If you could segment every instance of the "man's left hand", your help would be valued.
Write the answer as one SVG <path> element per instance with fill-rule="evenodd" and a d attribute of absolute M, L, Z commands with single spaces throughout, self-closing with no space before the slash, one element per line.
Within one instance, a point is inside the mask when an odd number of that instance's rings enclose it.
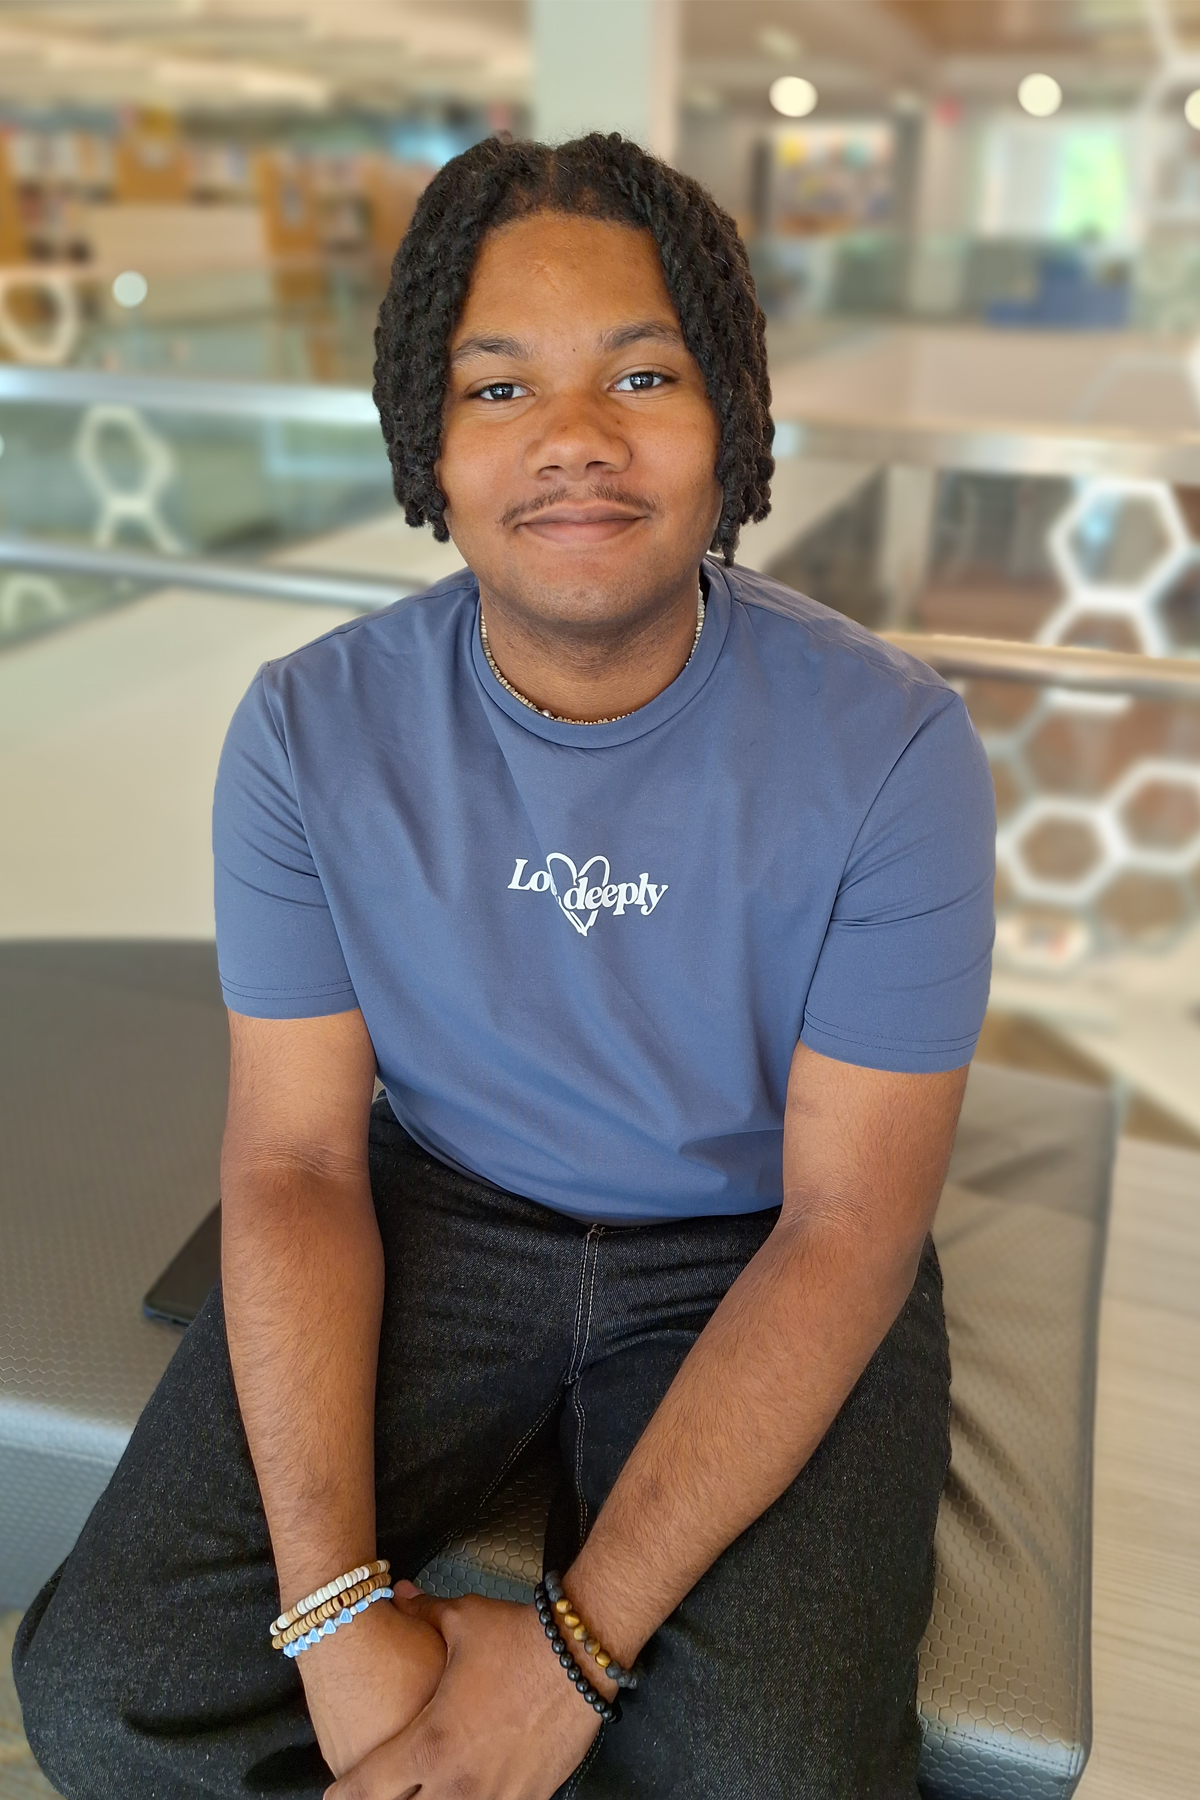
<path fill-rule="evenodd" d="M 583 1760 L 599 1729 L 599 1717 L 579 1695 L 554 1656 L 533 1608 L 469 1596 L 450 1602 L 421 1598 L 397 1603 L 435 1626 L 448 1644 L 446 1669 L 434 1696 L 408 1728 L 372 1752 L 326 1792 L 325 1800 L 406 1800 L 419 1792 L 422 1800 L 531 1800 L 549 1800 Z"/>

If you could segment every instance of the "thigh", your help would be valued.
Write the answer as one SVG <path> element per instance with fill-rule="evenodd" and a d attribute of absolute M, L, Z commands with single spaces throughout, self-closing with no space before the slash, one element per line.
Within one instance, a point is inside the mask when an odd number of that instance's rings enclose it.
<path fill-rule="evenodd" d="M 278 1592 L 265 1518 L 234 1390 L 219 1289 L 186 1335 L 137 1425 L 124 1457 L 62 1570 L 36 1599 L 19 1631 L 13 1663 L 32 1747 L 50 1776 L 68 1796 L 272 1792 L 319 1794 L 330 1778 L 315 1746 L 295 1665 L 270 1649 L 268 1624 L 278 1609 Z M 419 1154 L 386 1118 L 372 1125 L 372 1181 L 385 1249 L 387 1284 L 378 1380 L 377 1429 L 379 1546 L 399 1575 L 413 1576 L 437 1544 L 473 1512 L 558 1399 L 565 1355 L 551 1327 L 561 1328 L 564 1309 L 554 1283 L 569 1281 L 570 1234 L 552 1231 L 543 1246 L 541 1209 L 470 1183 Z M 486 1303 L 503 1248 L 511 1265 L 540 1270 L 542 1285 Z M 472 1261 L 480 1221 L 491 1205 L 495 1217 L 481 1233 L 482 1260 Z"/>
<path fill-rule="evenodd" d="M 376 1479 L 380 1553 L 389 1556 L 397 1573 L 415 1575 L 438 1549 L 470 1530 L 486 1502 L 538 1437 L 553 1430 L 577 1325 L 575 1305 L 587 1229 L 530 1202 L 465 1178 L 420 1150 L 387 1113 L 375 1116 L 373 1134 L 379 1164 L 375 1182 L 385 1262 L 385 1297 L 376 1408 Z"/>
<path fill-rule="evenodd" d="M 592 1757 L 564 1793 L 586 1800 L 657 1800 L 683 1793 L 695 1800 L 757 1800 L 767 1793 L 812 1800 L 915 1800 L 919 1731 L 915 1703 L 918 1651 L 932 1600 L 932 1550 L 938 1503 L 948 1462 L 949 1365 L 936 1256 L 928 1245 L 910 1298 L 810 1462 L 785 1494 L 728 1549 L 646 1647 L 642 1660 L 647 1676 L 615 1726 L 604 1729 Z M 621 1410 L 619 1395 L 589 1395 L 592 1454 L 584 1438 L 584 1480 L 599 1476 L 589 1500 L 594 1511 L 612 1477 L 612 1442 Z M 626 1455 L 643 1422 L 631 1420 Z"/>

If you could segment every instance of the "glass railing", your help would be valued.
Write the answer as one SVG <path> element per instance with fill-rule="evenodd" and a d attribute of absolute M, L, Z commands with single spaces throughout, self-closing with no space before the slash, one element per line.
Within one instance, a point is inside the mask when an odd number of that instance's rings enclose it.
<path fill-rule="evenodd" d="M 379 513 L 391 505 L 391 475 L 371 395 L 359 389 L 119 375 L 84 369 L 56 370 L 0 365 L 0 535 L 80 550 L 137 551 L 181 559 L 221 556 L 246 564 Z M 32 549 L 21 567 L 9 550 L 10 573 L 0 579 L 0 646 L 119 603 L 163 576 L 153 561 L 142 569 L 114 558 L 38 564 Z"/>

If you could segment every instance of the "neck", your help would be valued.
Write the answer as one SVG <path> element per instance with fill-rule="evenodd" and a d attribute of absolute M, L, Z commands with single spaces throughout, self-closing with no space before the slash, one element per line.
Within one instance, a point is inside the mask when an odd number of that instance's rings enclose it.
<path fill-rule="evenodd" d="M 585 635 L 576 628 L 564 631 L 516 612 L 481 584 L 481 608 L 489 657 L 503 679 L 538 710 L 575 722 L 595 722 L 628 714 L 649 703 L 677 678 L 691 656 L 696 641 L 699 571 L 668 602 L 642 621 L 621 621 L 614 629 L 592 628 Z"/>

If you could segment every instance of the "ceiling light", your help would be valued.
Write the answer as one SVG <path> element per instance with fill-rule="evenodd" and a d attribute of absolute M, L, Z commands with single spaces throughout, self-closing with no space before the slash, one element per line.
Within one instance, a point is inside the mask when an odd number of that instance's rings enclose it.
<path fill-rule="evenodd" d="M 1196 89 L 1188 95 L 1183 108 L 1185 120 L 1193 129 L 1200 130 L 1200 89 Z"/>
<path fill-rule="evenodd" d="M 148 284 L 146 279 L 139 271 L 127 270 L 117 274 L 112 284 L 112 295 L 118 305 L 131 309 L 140 306 L 148 295 Z"/>
<path fill-rule="evenodd" d="M 1019 104 L 1029 114 L 1037 118 L 1049 117 L 1059 110 L 1063 97 L 1061 86 L 1053 76 L 1043 73 L 1030 73 L 1020 82 L 1017 92 Z"/>
<path fill-rule="evenodd" d="M 782 76 L 772 82 L 769 91 L 770 104 L 778 112 L 788 117 L 797 118 L 806 116 L 814 110 L 818 99 L 817 91 L 812 82 L 802 77 L 792 76 Z"/>
<path fill-rule="evenodd" d="M 756 35 L 756 41 L 760 49 L 769 56 L 779 61 L 792 61 L 799 55 L 801 47 L 799 40 L 789 31 L 771 26 L 760 28 Z"/>

